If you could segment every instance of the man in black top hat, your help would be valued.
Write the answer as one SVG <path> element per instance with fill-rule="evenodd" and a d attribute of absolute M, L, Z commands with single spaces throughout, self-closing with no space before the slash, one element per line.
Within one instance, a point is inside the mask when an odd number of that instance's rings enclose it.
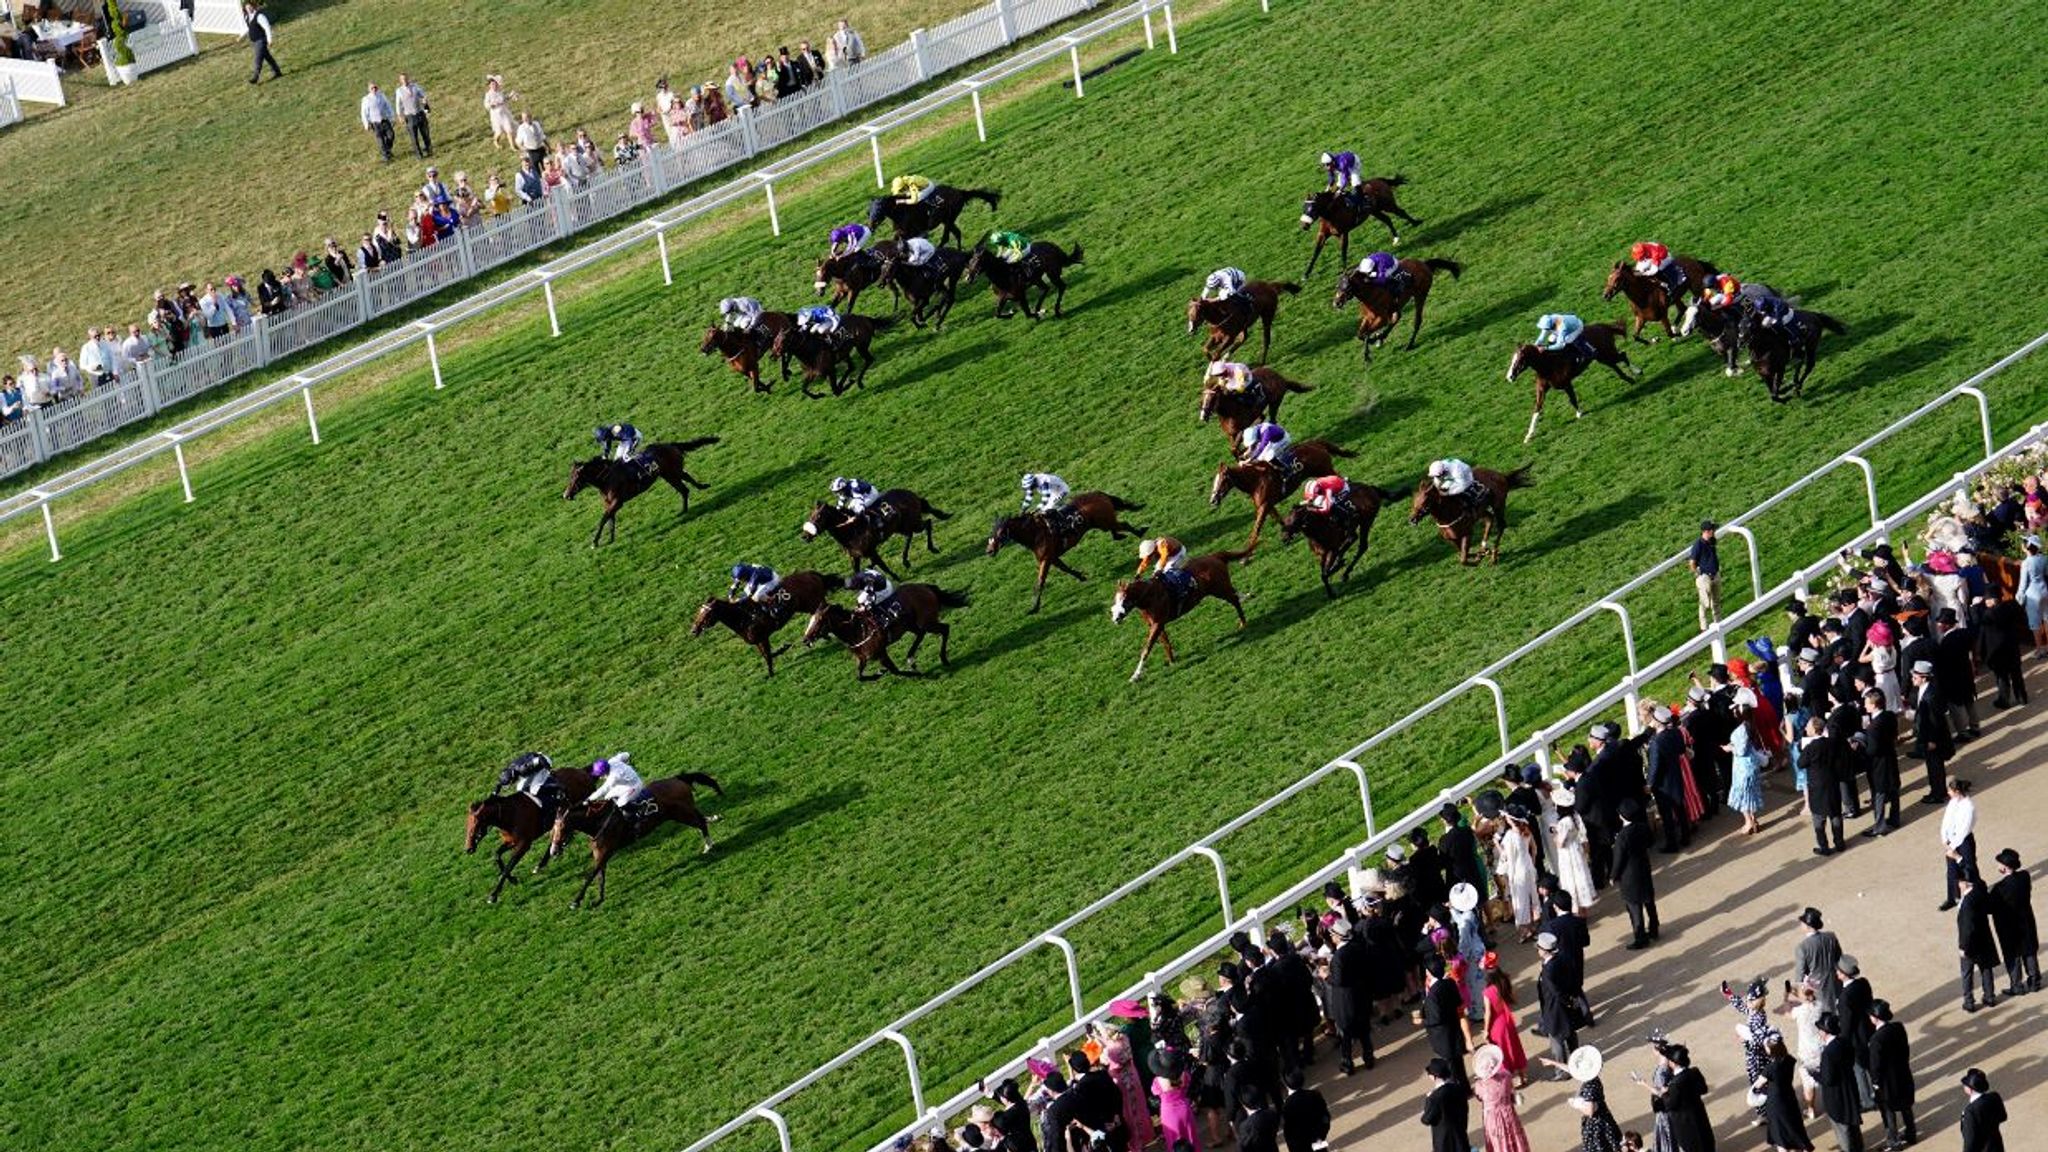
<path fill-rule="evenodd" d="M 1864 1152 L 1861 1124 L 1861 1097 L 1855 1073 L 1856 1067 L 1853 1044 L 1843 1035 L 1843 1027 L 1835 1013 L 1823 1012 L 1815 1020 L 1815 1030 L 1823 1037 L 1824 1045 L 1819 1058 L 1817 1076 L 1823 1110 L 1829 1119 L 1840 1152 Z"/>
<path fill-rule="evenodd" d="M 1618 810 L 1621 826 L 1615 838 L 1613 876 L 1626 907 L 1632 930 L 1631 941 L 1625 946 L 1629 950 L 1640 950 L 1659 937 L 1660 927 L 1651 873 L 1650 834 L 1641 800 L 1631 798 L 1622 802 Z"/>
<path fill-rule="evenodd" d="M 1871 1002 L 1869 1017 L 1873 1027 L 1869 1042 L 1869 1071 L 1877 1107 L 1887 1132 L 1887 1150 L 1902 1149 L 1918 1140 L 1914 1115 L 1915 1084 L 1910 1065 L 1910 1044 L 1903 1024 L 1895 1019 L 1889 1002 L 1879 999 Z"/>
<path fill-rule="evenodd" d="M 1979 724 L 1975 703 L 1975 675 L 1973 638 L 1961 624 L 1954 609 L 1942 608 L 1936 616 L 1935 678 L 1944 702 L 1949 708 L 1951 724 L 1960 739 L 1971 739 L 1979 736 Z"/>
<path fill-rule="evenodd" d="M 1990 888 L 1994 926 L 2005 959 L 2008 981 L 2007 996 L 2041 991 L 2041 979 L 2038 961 L 2038 925 L 2031 901 L 2031 879 L 2015 850 L 2007 846 L 1993 858 L 2001 876 Z"/>
<path fill-rule="evenodd" d="M 1795 951 L 1795 983 L 1814 985 L 1818 1005 L 1824 1012 L 1837 1012 L 1839 1005 L 1840 984 L 1838 967 L 1842 952 L 1836 935 L 1825 929 L 1822 913 L 1817 908 L 1805 907 L 1796 919 L 1804 931 Z"/>
<path fill-rule="evenodd" d="M 1463 822 L 1461 813 L 1455 805 L 1445 802 L 1438 814 L 1445 827 L 1438 844 L 1443 860 L 1447 889 L 1461 883 L 1469 883 L 1483 895 L 1487 888 L 1477 840 L 1471 828 Z"/>
<path fill-rule="evenodd" d="M 1990 918 L 1990 903 L 1975 869 L 1965 869 L 1959 877 L 1960 899 L 1956 910 L 1957 936 L 1964 1011 L 1975 1013 L 1980 1007 L 1974 994 L 1976 984 L 1982 983 L 1982 1007 L 1995 1006 L 1995 973 L 1999 965 L 1999 954 Z"/>
<path fill-rule="evenodd" d="M 1434 1085 L 1426 1101 L 1421 1120 L 1432 1131 L 1432 1152 L 1473 1152 L 1469 1136 L 1469 1104 L 1471 1091 L 1464 1081 L 1461 1065 L 1455 1060 L 1448 1060 L 1440 1056 L 1429 1061 L 1425 1072 Z"/>
<path fill-rule="evenodd" d="M 1432 955 L 1425 962 L 1428 983 L 1422 1004 L 1422 1020 L 1432 1051 L 1455 1068 L 1454 1078 L 1463 1080 L 1462 1059 L 1468 1048 L 1469 1023 L 1463 1007 L 1463 1000 L 1456 982 L 1447 977 L 1445 964 L 1440 956 Z"/>
<path fill-rule="evenodd" d="M 1339 1071 L 1346 1076 L 1353 1072 L 1352 1052 L 1354 1044 L 1362 1047 L 1364 1067 L 1371 1069 L 1375 1064 L 1371 1025 L 1373 995 L 1371 961 L 1363 936 L 1354 931 L 1352 924 L 1341 916 L 1330 925 L 1329 933 L 1337 944 L 1331 955 L 1325 984 L 1329 1020 L 1337 1041 Z"/>
<path fill-rule="evenodd" d="M 1808 609 L 1806 601 L 1794 596 L 1784 604 L 1783 609 L 1789 620 L 1786 649 L 1795 653 L 1806 647 L 1815 647 L 1819 636 L 1820 621 Z"/>
<path fill-rule="evenodd" d="M 1954 742 L 1949 723 L 1949 713 L 1935 680 L 1935 665 L 1927 660 L 1920 660 L 1909 665 L 1911 692 L 1914 710 L 1913 733 L 1917 750 L 1926 763 L 1928 792 L 1920 802 L 1927 805 L 1943 805 L 1947 803 L 1947 761 L 1954 751 Z"/>
<path fill-rule="evenodd" d="M 1327 1102 L 1320 1092 L 1306 1087 L 1302 1072 L 1297 1069 L 1287 1072 L 1284 1078 L 1286 1096 L 1281 1109 L 1281 1124 L 1287 1152 L 1320 1152 L 1328 1147 L 1327 1140 L 1331 1126 L 1331 1115 Z"/>
<path fill-rule="evenodd" d="M 1872 825 L 1862 834 L 1867 837 L 1883 836 L 1900 825 L 1900 797 L 1902 785 L 1898 749 L 1898 716 L 1887 707 L 1883 692 L 1874 689 L 1864 693 L 1863 706 L 1865 715 L 1862 730 L 1871 794 Z"/>
<path fill-rule="evenodd" d="M 2005 1152 L 2001 1129 L 2008 1116 L 2000 1094 L 1990 1089 L 1987 1076 L 1980 1070 L 1971 1067 L 1960 1081 L 1967 1097 L 1961 1120 L 1962 1152 Z"/>

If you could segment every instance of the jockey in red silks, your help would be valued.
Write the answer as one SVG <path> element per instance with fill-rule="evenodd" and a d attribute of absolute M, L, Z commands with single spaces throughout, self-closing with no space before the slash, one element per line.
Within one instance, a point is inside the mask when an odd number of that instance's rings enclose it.
<path fill-rule="evenodd" d="M 1302 503 L 1314 511 L 1327 514 L 1334 511 L 1336 504 L 1348 497 L 1349 481 L 1342 477 L 1333 475 L 1314 478 L 1302 487 Z"/>

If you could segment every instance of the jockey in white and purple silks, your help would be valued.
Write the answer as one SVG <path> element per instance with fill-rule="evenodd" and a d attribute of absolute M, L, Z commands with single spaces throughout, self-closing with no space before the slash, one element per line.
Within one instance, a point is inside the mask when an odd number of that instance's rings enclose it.
<path fill-rule="evenodd" d="M 1378 284 L 1388 284 L 1399 269 L 1399 262 L 1391 253 L 1384 251 L 1375 251 L 1360 261 L 1357 269 L 1368 281 Z"/>
<path fill-rule="evenodd" d="M 732 584 L 728 592 L 728 598 L 735 600 L 749 600 L 759 603 L 766 603 L 781 584 L 781 576 L 771 567 L 763 565 L 739 564 L 732 567 Z"/>
<path fill-rule="evenodd" d="M 830 232 L 828 258 L 834 258 L 860 252 L 872 237 L 872 231 L 868 226 L 858 223 L 850 223 L 836 227 Z"/>
<path fill-rule="evenodd" d="M 1325 152 L 1321 154 L 1320 161 L 1326 172 L 1326 191 L 1354 191 L 1362 188 L 1363 180 L 1359 159 L 1352 151 L 1341 151 L 1335 153 Z"/>
<path fill-rule="evenodd" d="M 1279 465 L 1291 442 L 1288 434 L 1282 426 L 1270 421 L 1263 421 L 1246 430 L 1240 440 L 1244 460 L 1249 463 L 1265 463 Z"/>

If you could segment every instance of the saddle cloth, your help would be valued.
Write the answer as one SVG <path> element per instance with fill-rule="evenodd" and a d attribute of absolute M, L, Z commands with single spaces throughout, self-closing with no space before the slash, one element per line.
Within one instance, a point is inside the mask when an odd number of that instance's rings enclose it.
<path fill-rule="evenodd" d="M 559 783 L 551 779 L 542 785 L 538 794 L 520 792 L 519 794 L 535 805 L 539 809 L 541 825 L 549 825 L 553 823 L 558 813 L 563 797 L 563 791 Z"/>
<path fill-rule="evenodd" d="M 1291 488 L 1301 479 L 1302 464 L 1293 448 L 1284 449 L 1280 457 L 1273 465 L 1279 473 L 1285 485 Z"/>
<path fill-rule="evenodd" d="M 1168 591 L 1172 599 L 1176 616 L 1184 609 L 1189 596 L 1196 587 L 1195 578 L 1185 570 L 1173 569 L 1161 573 L 1157 579 Z"/>
<path fill-rule="evenodd" d="M 884 531 L 886 524 L 896 515 L 896 508 L 888 499 L 875 499 L 860 514 L 871 531 L 879 535 Z"/>
<path fill-rule="evenodd" d="M 1687 286 L 1686 275 L 1683 269 L 1673 261 L 1653 276 L 1664 285 L 1669 296 L 1674 299 L 1683 293 Z"/>
<path fill-rule="evenodd" d="M 1562 350 L 1569 358 L 1569 362 L 1575 371 L 1582 371 L 1592 363 L 1595 358 L 1596 352 L 1590 341 L 1582 335 Z"/>
<path fill-rule="evenodd" d="M 1077 534 L 1083 529 L 1082 516 L 1079 510 L 1070 504 L 1064 504 L 1040 515 L 1049 530 L 1057 536 L 1064 537 Z"/>
<path fill-rule="evenodd" d="M 640 452 L 623 462 L 621 467 L 626 476 L 635 482 L 644 484 L 653 482 L 659 470 L 659 463 L 650 452 Z"/>
<path fill-rule="evenodd" d="M 893 638 L 897 635 L 908 610 L 899 595 L 892 594 L 888 599 L 868 609 L 869 616 L 886 637 Z"/>
<path fill-rule="evenodd" d="M 1413 274 L 1404 268 L 1400 268 L 1386 282 L 1387 289 L 1398 299 L 1405 297 L 1409 292 L 1413 283 Z"/>

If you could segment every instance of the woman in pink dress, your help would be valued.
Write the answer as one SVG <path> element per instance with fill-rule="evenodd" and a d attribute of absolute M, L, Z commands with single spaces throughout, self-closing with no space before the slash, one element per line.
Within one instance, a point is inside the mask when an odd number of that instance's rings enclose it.
<path fill-rule="evenodd" d="M 1481 1103 L 1485 1152 L 1531 1152 L 1531 1146 L 1515 1107 L 1515 1091 L 1501 1048 L 1486 1043 L 1472 1053 L 1473 1069 L 1471 1088 Z"/>
<path fill-rule="evenodd" d="M 1104 1047 L 1104 1058 L 1108 1073 L 1122 1094 L 1124 1123 L 1129 1137 L 1129 1149 L 1141 1150 L 1150 1146 L 1156 1135 L 1147 1095 L 1127 1038 L 1120 1032 L 1110 1037 Z"/>
<path fill-rule="evenodd" d="M 1515 1003 L 1511 981 L 1499 966 L 1496 954 L 1488 952 L 1484 961 L 1485 986 L 1483 992 L 1487 1041 L 1501 1051 L 1505 1068 L 1517 1087 L 1526 1086 L 1528 1061 L 1519 1036 L 1514 1012 Z"/>
<path fill-rule="evenodd" d="M 1197 1130 L 1194 1102 L 1191 1092 L 1191 1077 L 1181 1052 L 1169 1048 L 1157 1048 L 1149 1055 L 1148 1063 L 1154 1075 L 1151 1087 L 1159 1102 L 1159 1122 L 1167 1152 L 1176 1152 L 1183 1144 L 1191 1152 L 1201 1152 L 1201 1142 Z"/>

